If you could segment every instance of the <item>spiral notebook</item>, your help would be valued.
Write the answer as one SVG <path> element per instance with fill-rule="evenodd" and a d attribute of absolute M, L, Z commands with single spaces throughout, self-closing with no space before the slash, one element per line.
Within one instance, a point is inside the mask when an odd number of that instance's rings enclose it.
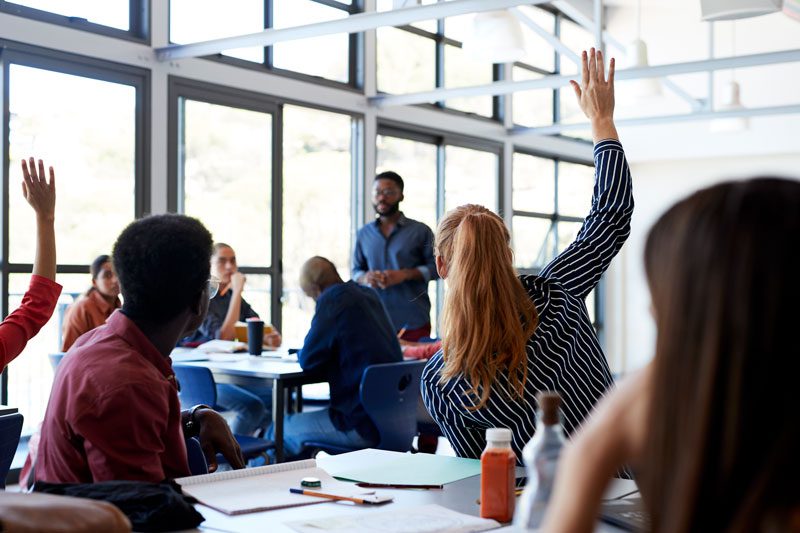
<path fill-rule="evenodd" d="M 288 489 L 301 487 L 301 479 L 305 477 L 315 477 L 321 480 L 322 486 L 316 490 L 329 494 L 352 496 L 363 490 L 351 483 L 347 483 L 336 480 L 325 471 L 317 466 L 314 459 L 300 461 L 180 478 L 176 480 L 185 494 L 192 496 L 204 505 L 228 515 L 234 515 L 328 502 L 333 500 L 292 493 Z"/>

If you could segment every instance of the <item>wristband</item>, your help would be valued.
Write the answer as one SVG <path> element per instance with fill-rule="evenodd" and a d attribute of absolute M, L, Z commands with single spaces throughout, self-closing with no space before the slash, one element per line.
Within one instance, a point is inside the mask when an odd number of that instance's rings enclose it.
<path fill-rule="evenodd" d="M 189 438 L 198 436 L 200 431 L 200 424 L 195 417 L 197 410 L 202 409 L 211 409 L 210 407 L 204 404 L 199 404 L 192 407 L 189 411 L 188 416 L 183 425 L 184 437 Z"/>

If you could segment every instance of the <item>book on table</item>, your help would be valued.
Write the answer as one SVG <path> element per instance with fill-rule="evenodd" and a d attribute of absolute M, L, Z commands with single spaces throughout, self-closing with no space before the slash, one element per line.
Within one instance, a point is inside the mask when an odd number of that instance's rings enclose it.
<path fill-rule="evenodd" d="M 301 487 L 301 479 L 308 477 L 319 478 L 321 486 L 312 490 L 323 493 L 349 497 L 358 496 L 366 491 L 350 483 L 339 481 L 330 476 L 326 471 L 318 467 L 314 459 L 272 465 L 208 474 L 175 479 L 184 493 L 195 498 L 202 504 L 228 515 L 233 515 L 329 502 L 331 499 L 291 493 L 288 489 Z M 380 495 L 381 501 L 391 501 Z"/>

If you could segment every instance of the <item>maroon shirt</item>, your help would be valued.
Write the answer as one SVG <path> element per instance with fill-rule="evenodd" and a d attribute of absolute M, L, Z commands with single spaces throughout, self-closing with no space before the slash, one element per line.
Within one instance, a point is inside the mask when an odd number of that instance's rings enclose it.
<path fill-rule="evenodd" d="M 110 480 L 138 480 L 155 482 L 190 475 L 181 423 L 181 412 L 171 360 L 160 353 L 134 323 L 119 311 L 115 311 L 105 324 L 82 336 L 63 359 L 58 370 L 42 427 L 38 458 L 35 468 L 35 479 L 51 482 L 96 482 Z"/>

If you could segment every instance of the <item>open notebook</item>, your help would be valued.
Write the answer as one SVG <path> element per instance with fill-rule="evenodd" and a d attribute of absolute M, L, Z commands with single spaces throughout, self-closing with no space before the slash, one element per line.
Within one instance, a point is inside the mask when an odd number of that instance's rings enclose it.
<path fill-rule="evenodd" d="M 300 488 L 302 477 L 315 477 L 321 480 L 322 486 L 314 490 L 324 493 L 345 496 L 352 496 L 365 491 L 353 484 L 335 480 L 324 470 L 316 466 L 316 461 L 312 459 L 287 463 L 180 478 L 176 480 L 185 494 L 195 497 L 200 503 L 226 514 L 233 515 L 327 502 L 333 500 L 290 493 L 289 488 Z"/>

